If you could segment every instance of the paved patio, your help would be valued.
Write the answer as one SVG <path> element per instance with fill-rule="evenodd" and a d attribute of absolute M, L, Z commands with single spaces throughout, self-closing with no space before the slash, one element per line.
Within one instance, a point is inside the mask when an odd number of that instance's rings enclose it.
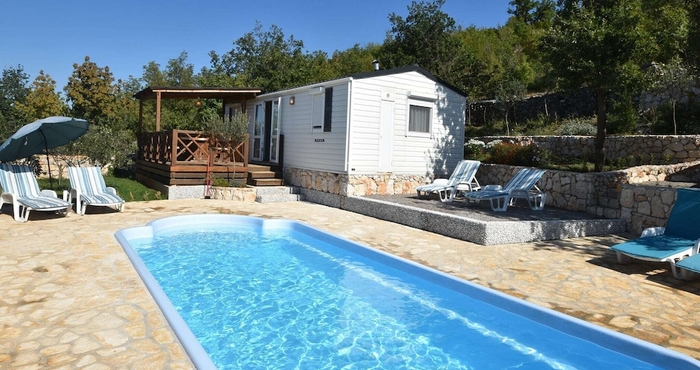
<path fill-rule="evenodd" d="M 299 220 L 316 227 L 424 264 L 546 307 L 700 358 L 700 282 L 691 283 L 675 280 L 664 265 L 645 263 L 618 265 L 607 247 L 630 236 L 612 235 L 520 244 L 484 246 L 454 239 L 341 210 L 305 202 L 267 204 L 212 200 L 172 200 L 128 203 L 124 213 L 115 213 L 98 209 L 84 216 L 72 213 L 66 218 L 34 212 L 26 224 L 14 222 L 6 206 L 0 216 L 0 335 L 0 368 L 35 369 L 47 367 L 93 369 L 189 369 L 191 363 L 113 235 L 117 229 L 142 225 L 154 219 L 174 215 L 201 213 L 231 213 L 269 218 L 285 218 Z"/>

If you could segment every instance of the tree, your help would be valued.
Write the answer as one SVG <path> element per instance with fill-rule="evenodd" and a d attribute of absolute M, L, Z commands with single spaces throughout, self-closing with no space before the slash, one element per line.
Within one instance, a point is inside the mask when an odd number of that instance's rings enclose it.
<path fill-rule="evenodd" d="M 666 64 L 660 64 L 652 71 L 653 86 L 653 91 L 667 99 L 671 106 L 674 131 L 674 135 L 678 134 L 676 115 L 676 106 L 679 101 L 686 97 L 688 92 L 693 86 L 695 78 L 682 62 L 678 59 L 674 59 Z"/>
<path fill-rule="evenodd" d="M 562 0 L 552 27 L 543 40 L 543 50 L 552 64 L 554 72 L 564 87 L 575 88 L 586 86 L 594 90 L 596 95 L 597 131 L 595 141 L 594 163 L 596 171 L 602 171 L 605 161 L 604 145 L 606 137 L 608 102 L 610 94 L 614 90 L 636 85 L 641 86 L 642 76 L 641 65 L 649 51 L 644 49 L 651 44 L 652 40 L 642 27 L 642 5 L 640 0 L 577 1 L 573 0 Z"/>
<path fill-rule="evenodd" d="M 512 110 L 515 117 L 515 107 L 516 103 L 524 98 L 526 90 L 526 87 L 523 82 L 515 78 L 511 78 L 500 83 L 496 93 L 496 98 L 504 113 L 504 117 L 506 128 L 506 134 L 510 136 L 510 128 L 508 119 L 510 110 Z"/>
<path fill-rule="evenodd" d="M 51 116 L 65 115 L 69 109 L 61 97 L 56 91 L 56 81 L 51 78 L 48 74 L 45 75 L 42 69 L 33 82 L 31 90 L 27 96 L 25 103 L 17 102 L 16 107 L 28 120 L 32 121 Z"/>
<path fill-rule="evenodd" d="M 688 12 L 689 15 L 688 34 L 685 40 L 686 60 L 691 67 L 695 70 L 696 74 L 700 73 L 700 0 L 687 0 Z"/>
<path fill-rule="evenodd" d="M 178 57 L 170 59 L 164 69 L 153 60 L 143 67 L 144 71 L 142 79 L 147 86 L 188 87 L 198 86 L 198 77 L 194 73 L 194 66 L 187 61 L 188 55 L 184 50 Z M 194 101 L 186 99 L 168 99 L 161 102 L 161 113 L 162 125 L 164 129 L 183 129 L 198 130 L 203 128 L 200 111 L 205 110 L 211 105 L 219 104 L 215 110 L 220 111 L 220 103 L 212 102 L 207 102 L 201 107 L 197 107 Z M 149 111 L 144 116 L 144 123 L 155 125 L 155 102 L 154 100 L 145 105 Z"/>
<path fill-rule="evenodd" d="M 455 20 L 441 10 L 446 0 L 435 0 L 430 3 L 413 1 L 408 8 L 409 13 L 405 19 L 393 12 L 388 16 L 392 26 L 384 43 L 380 49 L 378 60 L 387 68 L 416 64 L 447 81 L 459 88 L 468 88 L 471 83 L 467 77 L 472 74 L 471 68 L 477 63 L 475 57 L 469 54 L 457 36 L 457 29 Z"/>
<path fill-rule="evenodd" d="M 370 71 L 372 68 L 372 63 L 379 51 L 381 45 L 372 44 L 370 43 L 363 47 L 356 43 L 354 46 L 343 51 L 335 51 L 332 55 L 329 61 L 329 67 L 332 71 L 333 78 L 338 78 L 348 76 L 357 73 Z"/>
<path fill-rule="evenodd" d="M 550 25 L 555 14 L 556 5 L 553 0 L 513 0 L 508 3 L 512 7 L 508 9 L 508 13 L 512 15 L 519 20 L 528 25 L 539 24 L 539 28 L 545 28 Z"/>
<path fill-rule="evenodd" d="M 237 86 L 243 86 L 258 87 L 265 92 L 277 91 L 314 82 L 313 68 L 313 62 L 318 59 L 318 53 L 310 54 L 305 53 L 303 41 L 297 40 L 292 36 L 287 38 L 279 27 L 272 25 L 269 30 L 265 31 L 259 21 L 252 32 L 247 33 L 235 41 L 233 49 L 220 56 L 215 51 L 210 52 L 210 56 L 213 70 L 227 75 L 234 79 Z"/>
<path fill-rule="evenodd" d="M 0 139 L 5 139 L 11 135 L 22 125 L 26 123 L 26 119 L 20 111 L 16 107 L 16 103 L 24 103 L 30 91 L 28 85 L 29 77 L 24 71 L 23 66 L 19 65 L 16 67 L 10 67 L 3 70 L 0 80 Z"/>
<path fill-rule="evenodd" d="M 116 103 L 113 83 L 114 79 L 108 67 L 101 68 L 95 63 L 91 61 L 89 56 L 86 56 L 82 65 L 73 64 L 73 71 L 64 90 L 71 107 L 71 114 L 76 117 L 88 120 L 91 124 L 102 125 L 112 125 L 116 119 L 115 113 Z"/>
<path fill-rule="evenodd" d="M 139 80 L 130 75 L 126 80 L 117 80 L 115 87 L 115 99 L 116 103 L 114 128 L 118 130 L 129 130 L 133 132 L 137 131 L 139 116 L 139 104 L 132 96 L 143 88 Z"/>
<path fill-rule="evenodd" d="M 543 57 L 539 49 L 542 38 L 551 27 L 555 13 L 556 5 L 553 0 L 515 0 L 510 2 L 511 7 L 508 11 L 512 16 L 501 30 L 512 29 L 517 41 L 513 43 L 514 51 L 512 64 L 518 64 L 517 70 L 528 72 L 527 76 L 530 80 L 522 79 L 529 87 L 542 91 L 552 89 L 554 84 L 549 75 L 549 61 Z"/>

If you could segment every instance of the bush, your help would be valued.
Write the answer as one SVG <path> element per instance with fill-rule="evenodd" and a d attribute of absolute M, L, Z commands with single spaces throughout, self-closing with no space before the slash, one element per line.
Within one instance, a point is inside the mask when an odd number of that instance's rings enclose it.
<path fill-rule="evenodd" d="M 566 119 L 563 123 L 559 131 L 560 135 L 570 135 L 593 136 L 596 134 L 596 127 L 589 122 L 583 119 Z"/>
<path fill-rule="evenodd" d="M 623 98 L 619 100 L 612 100 L 610 104 L 610 111 L 608 115 L 607 130 L 607 134 L 631 134 L 636 131 L 639 119 L 639 116 L 630 98 Z"/>
<path fill-rule="evenodd" d="M 700 104 L 678 104 L 676 108 L 677 133 L 680 135 L 687 134 L 695 134 L 700 132 Z M 660 104 L 656 111 L 648 112 L 646 116 L 650 123 L 650 133 L 664 135 L 669 134 L 673 134 L 673 111 L 670 103 Z"/>
<path fill-rule="evenodd" d="M 483 159 L 484 155 L 485 143 L 482 141 L 471 139 L 465 144 L 464 151 L 464 159 L 470 159 L 479 160 Z"/>
<path fill-rule="evenodd" d="M 247 115 L 245 113 L 235 112 L 232 117 L 223 118 L 217 115 L 211 115 L 206 118 L 203 123 L 207 131 L 214 135 L 218 136 L 226 141 L 231 141 L 239 144 L 243 140 L 244 140 L 247 133 L 248 121 Z"/>
<path fill-rule="evenodd" d="M 548 164 L 550 155 L 549 152 L 539 147 L 535 144 L 531 144 L 523 146 L 510 143 L 497 143 L 493 148 L 488 159 L 489 164 L 490 163 L 521 166 L 536 167 Z"/>
<path fill-rule="evenodd" d="M 517 150 L 520 146 L 516 144 L 500 142 L 500 143 L 495 144 L 490 152 L 490 155 L 488 161 L 492 163 L 511 165 L 516 165 Z"/>

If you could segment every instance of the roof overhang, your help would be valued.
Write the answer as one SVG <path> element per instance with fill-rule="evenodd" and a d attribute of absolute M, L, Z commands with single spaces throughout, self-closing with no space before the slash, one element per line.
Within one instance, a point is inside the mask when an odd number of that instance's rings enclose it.
<path fill-rule="evenodd" d="M 139 100 L 149 100 L 156 99 L 159 94 L 161 99 L 222 99 L 226 100 L 231 99 L 241 99 L 245 100 L 254 98 L 261 93 L 261 89 L 257 88 L 225 88 L 203 87 L 148 87 L 132 95 Z"/>

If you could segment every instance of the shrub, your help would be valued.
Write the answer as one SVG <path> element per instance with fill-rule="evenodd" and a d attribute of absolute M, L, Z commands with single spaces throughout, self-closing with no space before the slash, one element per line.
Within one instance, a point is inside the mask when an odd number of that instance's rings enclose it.
<path fill-rule="evenodd" d="M 484 151 L 486 144 L 482 141 L 471 139 L 465 144 L 464 151 L 464 159 L 472 159 L 479 160 L 483 159 Z"/>
<path fill-rule="evenodd" d="M 549 163 L 550 153 L 546 150 L 539 147 L 535 144 L 531 144 L 523 146 L 510 143 L 499 143 L 494 146 L 487 162 L 499 164 L 535 167 L 545 165 Z"/>
<path fill-rule="evenodd" d="M 636 131 L 639 119 L 639 116 L 630 98 L 624 98 L 617 100 L 613 99 L 610 104 L 610 111 L 608 115 L 607 130 L 607 134 L 631 134 Z"/>
<path fill-rule="evenodd" d="M 238 143 L 245 139 L 247 132 L 248 119 L 245 113 L 236 112 L 230 117 L 223 118 L 217 115 L 210 115 L 204 120 L 203 124 L 208 132 L 221 138 L 226 141 L 232 141 Z"/>
<path fill-rule="evenodd" d="M 566 119 L 560 129 L 560 135 L 571 135 L 594 136 L 596 133 L 596 127 L 589 122 L 585 120 L 581 119 Z"/>
<path fill-rule="evenodd" d="M 490 153 L 489 162 L 493 163 L 511 165 L 516 165 L 516 155 L 519 145 L 515 144 L 501 142 L 494 145 Z"/>

